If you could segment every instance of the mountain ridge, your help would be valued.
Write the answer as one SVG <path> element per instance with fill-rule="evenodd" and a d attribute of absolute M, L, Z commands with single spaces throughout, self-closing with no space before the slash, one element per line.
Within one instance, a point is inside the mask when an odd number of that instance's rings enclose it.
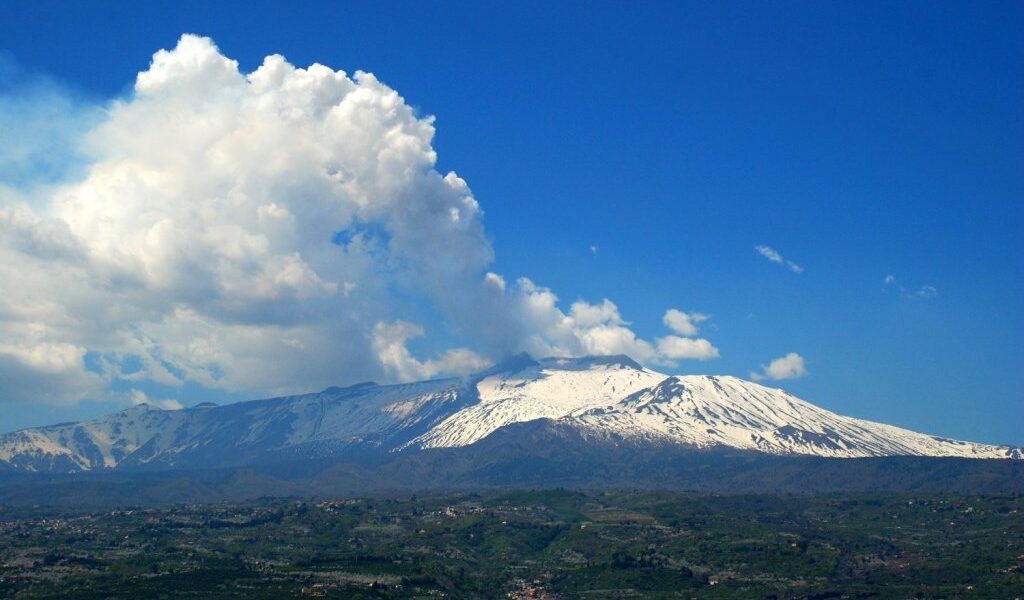
<path fill-rule="evenodd" d="M 383 385 L 367 382 L 312 393 L 218 405 L 203 404 L 175 411 L 143 404 L 97 419 L 25 429 L 0 435 L 0 469 L 26 472 L 67 473 L 90 471 L 234 467 L 293 459 L 326 459 L 374 454 L 468 448 L 513 425 L 546 419 L 559 428 L 570 428 L 585 439 L 644 447 L 727 448 L 769 454 L 837 458 L 908 456 L 1021 459 L 1020 448 L 957 441 L 833 413 L 783 391 L 731 376 L 670 376 L 648 369 L 626 356 L 532 358 L 520 354 L 469 377 Z"/>

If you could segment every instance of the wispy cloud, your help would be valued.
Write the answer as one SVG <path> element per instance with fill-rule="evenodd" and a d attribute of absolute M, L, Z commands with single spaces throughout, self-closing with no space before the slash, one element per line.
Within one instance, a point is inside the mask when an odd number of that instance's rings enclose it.
<path fill-rule="evenodd" d="M 763 245 L 759 245 L 754 247 L 756 252 L 770 261 L 784 266 L 793 272 L 798 274 L 804 271 L 803 267 L 790 260 L 785 259 L 779 252 L 770 246 Z"/>
<path fill-rule="evenodd" d="M 86 161 L 85 150 L 79 142 L 84 134 L 102 120 L 102 109 L 97 103 L 88 101 L 79 93 L 44 76 L 25 71 L 0 52 L 0 129 L 3 133 L 3 142 L 0 146 L 0 187 L 8 186 L 16 188 L 57 183 L 67 175 L 80 176 Z"/>
<path fill-rule="evenodd" d="M 922 285 L 914 289 L 908 290 L 903 286 L 898 284 L 896 277 L 890 274 L 885 277 L 883 281 L 883 285 L 884 289 L 896 289 L 901 298 L 910 299 L 931 299 L 937 297 L 939 293 L 938 289 L 934 286 L 929 284 Z"/>

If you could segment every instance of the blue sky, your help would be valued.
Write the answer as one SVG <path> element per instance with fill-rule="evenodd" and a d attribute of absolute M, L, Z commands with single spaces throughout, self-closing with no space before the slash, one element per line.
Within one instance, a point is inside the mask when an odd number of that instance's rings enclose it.
<path fill-rule="evenodd" d="M 1024 36 L 1024 7 L 1019 3 L 646 3 L 642 4 L 520 3 L 502 9 L 491 3 L 215 4 L 12 2 L 0 7 L 0 94 L 18 94 L 30 87 L 55 87 L 73 116 L 62 136 L 90 126 L 94 107 L 132 96 L 137 73 L 147 70 L 154 51 L 173 48 L 183 32 L 207 36 L 246 73 L 254 71 L 268 54 L 281 53 L 296 67 L 318 62 L 348 72 L 367 70 L 400 94 L 419 116 L 435 115 L 437 172 L 456 171 L 472 188 L 495 259 L 485 267 L 511 281 L 522 275 L 554 291 L 563 303 L 611 299 L 637 336 L 649 340 L 665 333 L 662 316 L 669 307 L 711 315 L 699 330 L 721 353 L 715 360 L 679 360 L 672 372 L 749 375 L 792 351 L 804 358 L 807 375 L 772 383 L 837 412 L 963 439 L 1024 445 L 1024 316 Z M 394 316 L 423 325 L 427 335 L 409 342 L 414 354 L 432 357 L 455 345 L 477 349 L 466 326 L 414 293 L 402 293 Z M 106 412 L 119 401 L 105 398 L 54 404 L 0 400 L 0 430 Z M 115 379 L 106 389 L 177 399 L 183 404 L 250 397 L 254 390 Z M 80 178 L 78 157 L 37 168 L 48 177 Z M 798 273 L 755 252 L 756 245 L 768 245 L 804 269 Z"/>

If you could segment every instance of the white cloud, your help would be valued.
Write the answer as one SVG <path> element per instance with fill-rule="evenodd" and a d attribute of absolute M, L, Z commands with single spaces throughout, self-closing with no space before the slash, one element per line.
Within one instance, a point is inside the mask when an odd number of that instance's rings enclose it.
<path fill-rule="evenodd" d="M 698 334 L 698 324 L 708 320 L 709 316 L 698 312 L 687 313 L 674 309 L 669 309 L 663 317 L 664 324 L 677 333 L 683 336 L 694 336 Z"/>
<path fill-rule="evenodd" d="M 884 285 L 888 286 L 891 285 L 895 284 L 896 280 L 895 276 L 890 274 L 884 278 Z"/>
<path fill-rule="evenodd" d="M 30 325 L 23 327 L 13 325 L 4 327 L 4 337 L 0 344 L 0 380 L 2 384 L 0 401 L 27 402 L 37 402 L 49 404 L 71 404 L 85 396 L 98 394 L 103 390 L 104 384 L 100 376 L 85 369 L 85 348 L 68 343 L 46 339 L 45 332 Z"/>
<path fill-rule="evenodd" d="M 778 251 L 771 247 L 763 245 L 759 245 L 754 247 L 757 253 L 766 258 L 771 262 L 783 265 L 795 273 L 802 273 L 804 268 L 790 260 L 786 260 Z"/>
<path fill-rule="evenodd" d="M 487 269 L 494 260 L 479 206 L 466 182 L 455 174 L 436 171 L 433 117 L 418 117 L 402 97 L 369 73 L 348 74 L 317 64 L 298 69 L 276 54 L 246 75 L 207 38 L 185 35 L 174 49 L 157 51 L 149 68 L 138 75 L 133 92 L 99 110 L 81 109 L 91 117 L 65 129 L 87 132 L 64 143 L 83 148 L 89 164 L 63 184 L 0 186 L 0 338 L 0 401 L 71 402 L 81 398 L 123 398 L 110 390 L 114 381 L 180 386 L 191 382 L 205 387 L 256 393 L 291 393 L 359 379 L 415 379 L 474 369 L 510 351 L 565 355 L 624 353 L 651 362 L 718 355 L 707 340 L 641 340 L 609 299 L 594 305 L 580 300 L 563 312 L 554 293 L 523 277 L 512 283 Z M 434 339 L 423 339 L 423 353 L 437 357 L 421 361 L 406 348 L 408 340 L 424 335 L 424 326 L 408 322 L 412 313 L 448 329 L 474 349 L 445 349 Z M 8 148 L 0 154 L 0 168 L 34 161 L 39 151 L 16 152 Z"/>
<path fill-rule="evenodd" d="M 754 248 L 757 252 L 769 260 L 776 263 L 782 264 L 784 261 L 781 255 L 777 251 L 770 247 L 762 245 L 759 245 Z"/>
<path fill-rule="evenodd" d="M 378 322 L 374 328 L 372 346 L 377 356 L 388 370 L 399 379 L 405 381 L 431 379 L 440 373 L 455 374 L 466 374 L 481 370 L 491 363 L 487 359 L 465 349 L 448 350 L 440 359 L 421 361 L 416 359 L 406 347 L 406 342 L 411 338 L 421 337 L 426 333 L 422 327 L 403 321 L 396 321 L 392 323 Z"/>
<path fill-rule="evenodd" d="M 625 354 L 642 362 L 673 367 L 678 360 L 687 359 L 705 360 L 718 357 L 719 351 L 706 339 L 689 339 L 672 335 L 648 341 L 638 337 L 621 315 L 617 306 L 606 298 L 596 305 L 580 300 L 573 302 L 567 314 L 558 308 L 558 298 L 550 289 L 538 286 L 526 278 L 520 278 L 515 288 L 504 299 L 512 304 L 509 312 L 517 321 L 516 327 L 529 333 L 523 349 L 536 356 L 558 355 L 563 356 Z M 680 321 L 674 313 L 685 314 L 673 309 L 666 313 L 666 325 Z M 692 312 L 688 317 L 699 322 L 706 320 L 707 316 Z"/>
<path fill-rule="evenodd" d="M 762 370 L 760 373 L 756 372 L 751 372 L 750 377 L 754 380 L 758 381 L 766 379 L 778 380 L 799 378 L 807 375 L 803 357 L 793 351 L 784 356 L 774 359 L 767 365 L 762 365 Z"/>
<path fill-rule="evenodd" d="M 506 287 L 506 282 L 503 276 L 492 272 L 488 272 L 485 276 L 485 283 L 501 291 L 505 291 Z"/>
<path fill-rule="evenodd" d="M 657 345 L 658 351 L 665 359 L 672 360 L 689 359 L 706 360 L 720 357 L 718 349 L 712 346 L 707 339 L 693 339 L 670 335 L 657 339 Z"/>
<path fill-rule="evenodd" d="M 657 351 L 651 343 L 637 337 L 620 314 L 617 306 L 607 298 L 597 305 L 580 300 L 573 303 L 567 314 L 558 307 L 558 298 L 550 289 L 535 285 L 529 278 L 522 277 L 517 280 L 515 288 L 509 291 L 502 300 L 508 305 L 505 311 L 513 321 L 513 328 L 526 332 L 527 336 L 521 348 L 534 356 L 564 356 L 626 354 L 640 361 L 645 361 L 657 357 Z"/>
<path fill-rule="evenodd" d="M 928 299 L 936 297 L 938 295 L 938 291 L 936 287 L 929 285 L 923 285 L 914 293 L 919 298 L 923 298 Z"/>

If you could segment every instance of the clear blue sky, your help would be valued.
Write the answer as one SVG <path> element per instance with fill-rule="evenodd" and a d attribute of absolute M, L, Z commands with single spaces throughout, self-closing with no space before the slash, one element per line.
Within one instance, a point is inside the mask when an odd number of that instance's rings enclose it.
<path fill-rule="evenodd" d="M 0 53 L 24 71 L 51 77 L 90 99 L 124 95 L 158 48 L 171 48 L 184 31 L 208 36 L 247 73 L 273 52 L 302 67 L 316 61 L 337 69 L 371 71 L 424 114 L 436 115 L 438 169 L 454 169 L 472 186 L 495 250 L 494 269 L 511 278 L 522 274 L 555 290 L 563 300 L 612 298 L 640 336 L 655 337 L 666 306 L 711 314 L 702 331 L 722 353 L 714 362 L 684 362 L 678 370 L 746 376 L 775 357 L 798 351 L 809 375 L 780 383 L 789 391 L 834 411 L 942 435 L 985 442 L 1024 444 L 1024 4 L 1019 2 L 509 3 L 332 3 L 200 2 L 148 3 L 32 1 L 0 4 Z M 7 404 L 0 430 L 89 413 L 89 404 L 59 409 Z M 799 274 L 756 254 L 756 245 L 769 245 L 804 268 Z"/>

